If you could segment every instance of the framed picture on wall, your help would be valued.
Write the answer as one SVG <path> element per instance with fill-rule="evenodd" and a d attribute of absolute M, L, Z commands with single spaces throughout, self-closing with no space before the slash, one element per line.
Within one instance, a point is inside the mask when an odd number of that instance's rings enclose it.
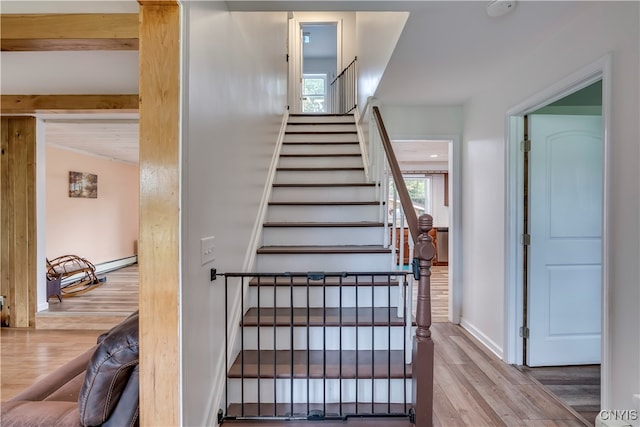
<path fill-rule="evenodd" d="M 97 198 L 98 190 L 98 178 L 96 174 L 69 171 L 69 197 L 78 198 Z"/>

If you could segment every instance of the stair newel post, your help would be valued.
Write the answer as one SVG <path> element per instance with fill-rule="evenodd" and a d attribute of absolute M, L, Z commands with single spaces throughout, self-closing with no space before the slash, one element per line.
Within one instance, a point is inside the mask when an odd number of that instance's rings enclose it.
<path fill-rule="evenodd" d="M 428 233 L 433 227 L 433 219 L 430 215 L 426 214 L 420 216 L 418 220 L 419 235 L 415 247 L 415 253 L 419 261 L 419 281 L 417 298 L 416 317 L 417 327 L 413 343 L 412 374 L 412 394 L 415 413 L 415 426 L 420 427 L 430 427 L 434 424 L 432 418 L 433 408 L 433 381 L 434 359 L 434 346 L 431 336 L 430 328 L 431 324 L 431 264 L 435 254 L 435 249 L 431 238 Z"/>

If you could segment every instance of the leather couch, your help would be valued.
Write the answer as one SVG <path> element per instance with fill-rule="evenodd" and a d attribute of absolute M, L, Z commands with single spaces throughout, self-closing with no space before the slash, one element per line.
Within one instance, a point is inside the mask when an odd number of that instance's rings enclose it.
<path fill-rule="evenodd" d="M 137 312 L 98 338 L 97 345 L 67 363 L 36 383 L 30 386 L 12 399 L 1 404 L 1 425 L 5 427 L 18 426 L 74 427 L 97 426 L 114 427 L 139 426 L 138 321 Z"/>

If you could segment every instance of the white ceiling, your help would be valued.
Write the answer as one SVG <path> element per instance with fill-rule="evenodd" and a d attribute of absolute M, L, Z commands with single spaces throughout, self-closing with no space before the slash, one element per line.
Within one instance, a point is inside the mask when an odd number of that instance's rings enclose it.
<path fill-rule="evenodd" d="M 514 11 L 499 18 L 490 18 L 485 11 L 487 1 L 245 1 L 234 0 L 227 3 L 231 10 L 298 10 L 303 11 L 352 10 L 381 10 L 410 11 L 411 13 L 375 95 L 382 103 L 390 105 L 462 105 L 492 78 L 492 71 L 497 67 L 506 68 L 520 57 L 525 57 L 528 49 L 534 49 L 540 40 L 553 35 L 554 29 L 592 5 L 583 1 L 519 1 Z M 71 145 L 75 150 L 98 151 L 100 156 L 136 161 L 131 155 L 138 142 L 137 127 L 130 123 L 97 123 L 95 115 L 91 124 L 49 121 L 51 129 L 47 131 L 52 143 L 59 145 Z M 2 13 L 97 12 L 134 12 L 138 10 L 137 0 L 107 1 L 2 1 L 0 6 Z M 16 70 L 10 69 L 3 61 L 2 74 L 3 93 L 25 93 L 6 84 L 11 72 L 48 73 L 41 67 L 16 66 Z M 111 92 L 104 88 L 103 93 L 130 93 L 137 82 L 137 73 L 128 79 L 121 76 L 117 80 L 122 87 L 113 87 Z M 137 57 L 133 58 L 130 52 L 123 52 L 122 62 L 128 65 L 108 72 L 113 76 L 137 63 Z M 38 55 L 51 53 L 2 52 L 2 55 Z M 91 130 L 95 130 L 96 144 L 92 143 Z M 107 134 L 112 135 L 113 143 L 106 143 Z M 109 63 L 121 63 L 115 58 L 110 58 Z M 81 52 L 68 52 L 69 55 L 81 55 Z M 43 78 L 35 78 L 30 81 L 47 81 Z M 415 157 L 415 151 L 406 155 Z M 105 76 L 101 81 L 112 80 Z M 106 64 L 102 69 L 109 71 Z M 71 93 L 67 87 L 64 92 Z"/>
<path fill-rule="evenodd" d="M 47 144 L 51 146 L 120 161 L 137 164 L 139 159 L 139 132 L 138 119 L 67 119 L 63 120 L 54 119 L 45 121 L 45 136 Z"/>

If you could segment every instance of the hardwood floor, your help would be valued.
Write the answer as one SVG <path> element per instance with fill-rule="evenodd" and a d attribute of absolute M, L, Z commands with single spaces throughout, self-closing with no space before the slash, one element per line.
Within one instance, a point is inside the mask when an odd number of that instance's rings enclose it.
<path fill-rule="evenodd" d="M 585 366 L 576 366 L 544 367 L 534 368 L 524 367 L 523 370 L 545 387 L 559 399 L 578 413 L 591 426 L 595 426 L 595 420 L 600 410 L 600 373 L 601 369 L 600 365 L 589 365 Z"/>
<path fill-rule="evenodd" d="M 49 299 L 49 309 L 36 313 L 36 329 L 85 329 L 102 330 L 107 329 L 123 320 L 130 314 L 138 308 L 139 269 L 137 264 L 101 275 L 107 277 L 106 282 L 91 291 L 78 296 L 63 298 L 61 303 L 55 298 Z"/>
<path fill-rule="evenodd" d="M 559 403 L 543 385 L 545 380 L 536 380 L 527 373 L 503 363 L 459 326 L 446 323 L 434 323 L 432 330 L 435 347 L 434 425 L 443 427 L 456 426 L 574 426 L 588 425 Z M 72 358 L 93 346 L 100 331 L 70 330 L 36 330 L 3 328 L 1 332 L 1 399 L 6 400 Z M 138 274 L 137 265 L 109 273 L 107 283 L 101 287 L 82 296 L 64 299 L 63 303 L 51 302 L 50 316 L 82 316 L 92 309 L 99 309 L 106 313 L 117 313 L 126 316 L 137 308 L 138 296 L 137 292 Z M 448 271 L 446 267 L 434 267 L 433 282 L 434 321 L 445 322 L 448 314 Z M 323 427 L 351 426 L 355 425 L 370 426 L 405 427 L 411 424 L 405 419 L 384 419 L 354 418 L 347 421 L 330 421 L 321 423 Z M 260 424 L 272 427 L 302 427 L 314 422 L 294 421 L 287 422 L 275 421 Z M 241 427 L 257 425 L 253 422 L 236 421 L 228 423 Z"/>
<path fill-rule="evenodd" d="M 44 377 L 58 367 L 84 352 L 95 344 L 99 332 L 95 331 L 78 330 L 72 331 L 39 330 L 18 328 L 1 328 L 0 333 L 1 346 L 0 351 L 0 365 L 1 369 L 0 382 L 0 399 L 4 401 L 11 398 L 28 386 Z"/>
<path fill-rule="evenodd" d="M 448 285 L 449 279 L 448 266 L 432 266 L 431 285 L 432 320 L 432 322 L 449 322 L 448 315 L 449 292 Z M 413 313 L 415 317 L 416 310 L 417 292 L 418 282 L 414 280 L 412 298 L 413 299 L 412 306 Z"/>
<path fill-rule="evenodd" d="M 434 425 L 442 427 L 469 426 L 477 427 L 484 426 L 577 427 L 585 425 L 527 374 L 514 367 L 503 363 L 459 326 L 446 323 L 433 324 L 432 331 L 435 344 Z M 12 329 L 3 328 L 0 332 L 2 343 L 0 351 L 2 372 L 1 378 L 2 400 L 9 399 L 22 389 L 93 345 L 98 335 L 98 331 L 59 331 Z M 364 418 L 342 421 L 322 423 L 322 427 L 330 427 L 359 425 L 366 426 L 409 427 L 407 419 L 387 419 L 373 420 Z M 304 427 L 311 422 L 294 422 L 260 423 L 272 427 Z M 239 427 L 246 427 L 259 424 L 253 422 L 228 422 Z"/>

